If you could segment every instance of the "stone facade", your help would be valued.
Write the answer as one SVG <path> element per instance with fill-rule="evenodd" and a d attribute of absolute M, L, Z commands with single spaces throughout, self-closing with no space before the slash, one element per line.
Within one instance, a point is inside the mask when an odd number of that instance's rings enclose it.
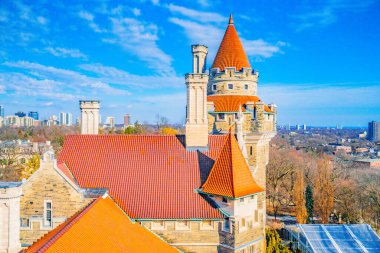
<path fill-rule="evenodd" d="M 206 148 L 208 145 L 208 134 L 207 111 L 207 91 L 208 75 L 204 73 L 205 71 L 205 63 L 207 52 L 207 47 L 199 45 L 192 45 L 193 59 L 193 73 L 187 74 L 185 78 L 187 90 L 187 100 L 186 123 L 185 127 L 186 135 L 186 147 L 191 148 L 197 148 L 201 147 Z"/>
<path fill-rule="evenodd" d="M 98 134 L 99 128 L 100 119 L 99 115 L 100 103 L 99 101 L 80 101 L 81 121 L 81 134 Z"/>
<path fill-rule="evenodd" d="M 53 158 L 53 153 L 45 153 L 44 158 L 41 162 L 41 166 L 23 185 L 23 195 L 20 202 L 20 212 L 21 224 L 20 240 L 23 245 L 29 245 L 45 234 L 49 231 L 56 227 L 89 203 L 92 199 L 87 199 L 75 184 L 68 179 L 57 167 L 56 162 Z"/>
<path fill-rule="evenodd" d="M 20 197 L 22 192 L 21 183 L 16 183 L 0 182 L 0 253 L 15 253 L 20 251 L 21 247 L 20 240 L 19 241 L 20 227 L 19 219 L 20 211 Z"/>

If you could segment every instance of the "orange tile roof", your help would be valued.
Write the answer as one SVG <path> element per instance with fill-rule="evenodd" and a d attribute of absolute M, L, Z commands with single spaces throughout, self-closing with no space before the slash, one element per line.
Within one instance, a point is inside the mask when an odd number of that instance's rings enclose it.
<path fill-rule="evenodd" d="M 209 136 L 209 151 L 187 151 L 184 145 L 184 136 L 134 135 L 67 135 L 58 162 L 64 162 L 69 169 L 81 188 L 109 188 L 109 193 L 120 207 L 133 218 L 148 219 L 189 219 L 193 218 L 208 219 L 223 219 L 222 215 L 216 207 L 212 205 L 201 195 L 193 191 L 198 189 L 206 179 L 226 137 L 225 135 L 217 135 Z"/>
<path fill-rule="evenodd" d="M 138 223 L 131 221 L 129 217 L 122 211 L 110 197 L 99 197 L 84 209 L 70 218 L 64 223 L 41 238 L 25 251 L 29 253 L 40 252 L 64 253 L 62 252 L 131 252 L 135 253 L 156 252 L 180 252 L 171 246 Z"/>
<path fill-rule="evenodd" d="M 238 112 L 239 110 L 239 105 L 243 106 L 242 107 L 242 112 L 246 111 L 244 105 L 245 105 L 249 102 L 254 102 L 256 106 L 256 102 L 261 102 L 260 98 L 256 96 L 242 95 L 212 95 L 207 97 L 207 101 L 209 102 L 213 102 L 214 104 L 214 111 L 217 112 Z M 270 108 L 266 105 L 264 105 L 264 110 L 267 112 L 272 112 Z"/>
<path fill-rule="evenodd" d="M 202 187 L 202 192 L 209 194 L 229 197 L 230 198 L 238 198 L 258 193 L 264 191 L 264 189 L 257 185 L 252 175 L 235 138 L 231 132 L 230 132 L 224 143 L 221 151 L 206 181 Z"/>
<path fill-rule="evenodd" d="M 225 67 L 236 67 L 236 70 L 239 71 L 244 67 L 251 68 L 248 58 L 245 52 L 238 35 L 233 23 L 232 16 L 231 14 L 230 18 L 229 23 L 225 32 L 224 36 L 220 45 L 218 51 L 211 68 L 218 68 L 222 71 L 224 71 Z"/>

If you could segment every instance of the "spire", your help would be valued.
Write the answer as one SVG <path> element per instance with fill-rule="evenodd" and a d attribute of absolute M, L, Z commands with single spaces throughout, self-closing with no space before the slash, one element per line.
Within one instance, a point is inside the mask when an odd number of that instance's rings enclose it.
<path fill-rule="evenodd" d="M 234 23 L 232 14 L 230 14 L 229 21 L 228 25 L 229 23 L 229 25 L 233 25 Z"/>
<path fill-rule="evenodd" d="M 264 191 L 254 180 L 245 159 L 233 134 L 230 132 L 227 136 L 219 155 L 214 164 L 206 181 L 202 187 L 202 192 L 209 194 L 229 197 L 232 198 L 238 198 L 258 193 Z"/>
<path fill-rule="evenodd" d="M 221 43 L 216 56 L 213 64 L 211 68 L 218 68 L 222 71 L 224 71 L 225 67 L 235 67 L 238 72 L 244 67 L 250 68 L 251 67 L 246 54 L 240 40 L 234 25 L 232 14 L 230 16 L 228 25 Z"/>

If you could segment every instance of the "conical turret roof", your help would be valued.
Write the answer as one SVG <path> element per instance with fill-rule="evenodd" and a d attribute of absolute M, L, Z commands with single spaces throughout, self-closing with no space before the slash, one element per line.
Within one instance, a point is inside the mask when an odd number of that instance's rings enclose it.
<path fill-rule="evenodd" d="M 202 187 L 202 192 L 209 194 L 229 197 L 230 198 L 238 198 L 258 193 L 264 191 L 255 181 L 251 173 L 240 148 L 233 134 L 230 132 L 223 145 L 220 153 L 214 164 L 206 181 Z"/>
<path fill-rule="evenodd" d="M 224 71 L 225 67 L 235 67 L 238 72 L 244 67 L 250 68 L 251 67 L 246 54 L 243 47 L 236 30 L 234 26 L 232 15 L 230 15 L 229 23 L 223 38 L 212 66 L 211 68 L 218 68 L 222 71 Z"/>

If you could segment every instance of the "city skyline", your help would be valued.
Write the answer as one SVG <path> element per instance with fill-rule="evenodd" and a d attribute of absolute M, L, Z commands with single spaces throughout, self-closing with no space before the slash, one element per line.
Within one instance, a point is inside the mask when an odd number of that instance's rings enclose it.
<path fill-rule="evenodd" d="M 136 121 L 153 123 L 157 113 L 168 118 L 171 123 L 184 123 L 186 96 L 183 74 L 190 71 L 191 55 L 189 49 L 190 44 L 198 43 L 208 45 L 209 51 L 207 67 L 211 65 L 228 20 L 229 13 L 233 13 L 236 26 L 252 66 L 260 72 L 259 84 L 260 90 L 259 96 L 267 103 L 276 102 L 279 110 L 279 124 L 303 124 L 321 126 L 341 124 L 345 126 L 365 126 L 370 121 L 380 119 L 379 83 L 380 75 L 377 70 L 380 53 L 376 46 L 377 24 L 379 20 L 379 2 L 368 0 L 359 2 L 346 0 L 342 1 L 327 1 L 312 5 L 298 2 L 295 8 L 288 4 L 274 1 L 275 5 L 258 2 L 253 6 L 247 1 L 236 6 L 233 2 L 202 1 L 203 6 L 195 2 L 148 1 L 118 5 L 107 2 L 88 3 L 82 2 L 67 6 L 59 2 L 29 5 L 20 1 L 4 1 L 0 6 L 1 16 L 0 23 L 2 47 L 0 54 L 0 103 L 6 107 L 6 112 L 29 111 L 38 111 L 42 117 L 65 111 L 73 112 L 73 119 L 79 115 L 78 103 L 80 99 L 101 99 L 101 116 L 116 116 L 116 122 L 121 122 L 125 113 L 130 113 Z"/>

